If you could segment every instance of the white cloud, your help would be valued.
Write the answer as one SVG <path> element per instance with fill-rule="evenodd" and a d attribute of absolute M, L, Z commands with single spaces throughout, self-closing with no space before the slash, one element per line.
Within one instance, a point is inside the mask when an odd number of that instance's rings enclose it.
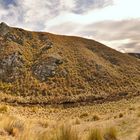
<path fill-rule="evenodd" d="M 4 3 L 8 0 L 0 0 L 0 21 L 6 22 L 12 26 L 16 26 L 31 30 L 37 30 L 53 32 L 58 34 L 77 35 L 85 37 L 94 36 L 97 40 L 105 42 L 108 45 L 119 50 L 136 50 L 140 51 L 138 47 L 139 36 L 138 30 L 132 29 L 131 28 L 139 24 L 139 20 L 140 16 L 140 8 L 139 10 L 140 0 L 67 0 L 69 1 L 63 0 L 12 0 L 12 2 L 15 1 L 14 4 L 10 3 L 11 4 L 5 6 Z M 118 38 L 118 36 L 122 37 L 121 33 L 126 32 L 126 28 L 130 33 L 122 39 Z M 130 45 L 135 45 L 135 49 L 130 49 L 129 43 L 134 42 Z M 118 32 L 114 34 L 108 35 L 112 30 L 116 32 Z M 126 20 L 130 20 L 129 22 L 131 26 L 125 23 Z M 121 26 L 118 28 L 118 22 Z M 100 26 L 96 25 L 100 22 Z M 116 28 L 117 25 L 118 30 L 115 31 Z M 87 27 L 89 31 L 85 30 Z M 128 40 L 131 42 L 124 42 Z M 118 39 L 116 42 L 116 37 Z M 123 44 L 121 48 L 121 43 Z M 106 25 L 105 23 L 106 20 Z"/>

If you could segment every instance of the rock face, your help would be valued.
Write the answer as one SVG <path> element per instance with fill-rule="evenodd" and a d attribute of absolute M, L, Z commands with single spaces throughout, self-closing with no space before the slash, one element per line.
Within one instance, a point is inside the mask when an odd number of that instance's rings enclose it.
<path fill-rule="evenodd" d="M 24 42 L 23 38 L 18 37 L 18 38 L 14 35 L 9 32 L 5 35 L 5 39 L 9 41 L 12 41 L 21 45 L 23 45 L 23 40 Z"/>
<path fill-rule="evenodd" d="M 6 23 L 2 22 L 1 24 L 0 22 L 0 35 L 4 36 L 5 35 L 8 33 L 10 28 Z"/>
<path fill-rule="evenodd" d="M 49 41 L 44 44 L 46 45 L 43 45 L 42 49 L 41 47 L 41 52 L 43 52 L 47 50 L 52 48 L 53 46 L 52 42 Z"/>
<path fill-rule="evenodd" d="M 45 40 L 44 46 L 43 44 L 40 50 L 39 55 L 46 53 L 47 51 L 53 47 L 53 43 L 51 41 L 47 40 L 46 42 Z"/>
<path fill-rule="evenodd" d="M 59 65 L 63 63 L 62 58 L 58 55 L 51 55 L 49 56 L 44 60 L 41 62 L 36 63 L 33 67 L 33 73 L 38 79 L 42 81 L 45 81 L 49 78 L 47 77 L 51 77 L 55 76 L 56 72 L 56 70 L 58 66 Z"/>
<path fill-rule="evenodd" d="M 20 69 L 23 67 L 24 63 L 24 61 L 21 54 L 19 53 L 21 52 L 16 52 L 12 53 L 11 55 L 9 55 L 6 57 L 0 60 L 0 79 L 4 80 L 2 81 L 10 82 L 14 80 L 20 73 Z"/>

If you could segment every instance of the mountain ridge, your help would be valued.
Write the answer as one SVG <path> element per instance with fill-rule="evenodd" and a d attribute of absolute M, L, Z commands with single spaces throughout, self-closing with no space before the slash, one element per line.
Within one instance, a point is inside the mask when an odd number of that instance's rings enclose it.
<path fill-rule="evenodd" d="M 130 55 L 139 59 L 140 59 L 140 53 L 127 53 Z"/>

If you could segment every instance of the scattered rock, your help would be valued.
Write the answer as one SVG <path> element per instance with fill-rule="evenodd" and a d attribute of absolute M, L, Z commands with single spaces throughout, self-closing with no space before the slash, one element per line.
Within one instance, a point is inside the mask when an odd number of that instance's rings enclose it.
<path fill-rule="evenodd" d="M 47 44 L 46 42 L 44 46 L 43 44 L 43 48 L 42 46 L 41 51 L 42 53 L 49 49 L 51 49 L 53 47 L 53 43 L 51 42 L 47 42 Z"/>
<path fill-rule="evenodd" d="M 5 37 L 6 37 L 6 39 L 10 41 L 14 41 L 14 43 L 17 38 L 16 36 L 10 33 L 7 33 Z"/>
<path fill-rule="evenodd" d="M 7 33 L 5 36 L 5 40 L 14 41 L 15 43 L 19 43 L 17 44 L 23 45 L 24 39 L 23 37 L 18 37 L 10 33 Z"/>
<path fill-rule="evenodd" d="M 58 64 L 58 65 L 63 63 L 62 57 L 60 55 L 56 54 L 52 54 L 48 56 L 48 59 L 50 63 L 53 63 Z"/>
<path fill-rule="evenodd" d="M 62 77 L 66 77 L 68 75 L 68 71 L 64 69 L 62 70 L 61 70 L 60 74 Z"/>

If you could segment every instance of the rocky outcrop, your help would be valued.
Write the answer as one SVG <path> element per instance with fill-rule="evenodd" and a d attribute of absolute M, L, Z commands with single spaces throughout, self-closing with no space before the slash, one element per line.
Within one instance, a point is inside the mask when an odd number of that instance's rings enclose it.
<path fill-rule="evenodd" d="M 8 33 L 10 28 L 6 23 L 2 22 L 1 24 L 0 22 L 0 35 L 4 36 L 5 35 Z"/>
<path fill-rule="evenodd" d="M 38 54 L 36 55 L 41 55 L 45 53 L 50 49 L 53 47 L 53 43 L 51 41 L 47 40 L 46 42 L 45 40 L 44 46 L 43 44 Z"/>
<path fill-rule="evenodd" d="M 58 66 L 59 65 L 63 63 L 62 58 L 58 55 L 52 55 L 48 56 L 45 60 L 37 62 L 33 67 L 33 73 L 38 79 L 42 81 L 45 81 L 49 78 L 47 77 L 51 77 L 55 76 L 56 72 L 56 70 Z"/>
<path fill-rule="evenodd" d="M 5 35 L 4 39 L 5 37 L 5 40 L 12 41 L 21 45 L 23 45 L 24 39 L 23 37 L 18 37 L 14 35 L 9 32 Z"/>
<path fill-rule="evenodd" d="M 14 35 L 11 31 L 10 33 L 10 28 L 6 23 L 2 22 L 1 24 L 0 22 L 0 36 L 3 37 L 4 40 L 7 41 L 12 42 L 12 41 L 21 45 L 23 45 L 23 42 L 24 40 L 22 36 L 23 35 L 19 36 Z"/>
<path fill-rule="evenodd" d="M 48 51 L 47 50 L 52 48 L 53 47 L 53 43 L 49 41 L 47 42 L 42 46 L 41 51 L 42 52 Z"/>
<path fill-rule="evenodd" d="M 23 67 L 24 63 L 24 61 L 20 52 L 15 52 L 11 54 L 4 58 L 0 60 L 0 79 L 7 82 L 11 82 L 16 78 L 18 77 L 20 73 L 20 69 Z"/>

